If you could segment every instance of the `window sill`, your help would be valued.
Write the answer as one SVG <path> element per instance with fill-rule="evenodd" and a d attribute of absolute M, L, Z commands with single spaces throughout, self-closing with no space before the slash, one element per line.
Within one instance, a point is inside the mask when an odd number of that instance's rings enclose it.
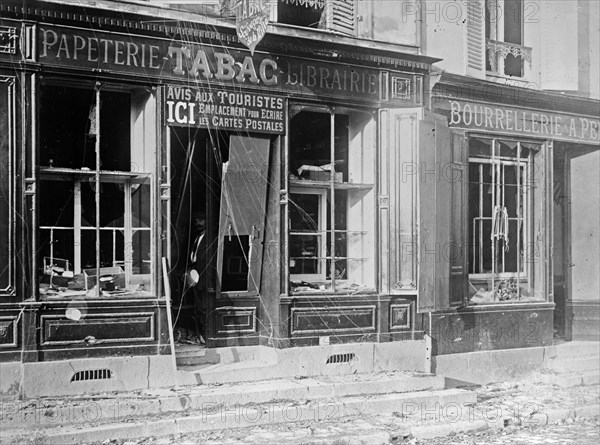
<path fill-rule="evenodd" d="M 155 294 L 151 292 L 139 291 L 137 292 L 114 293 L 98 296 L 88 296 L 84 294 L 70 294 L 64 295 L 58 294 L 50 296 L 41 294 L 39 297 L 40 301 L 48 302 L 51 301 L 71 301 L 75 300 L 80 301 L 96 301 L 142 299 L 156 298 Z"/>
<path fill-rule="evenodd" d="M 479 312 L 500 311 L 504 312 L 528 310 L 528 309 L 539 310 L 549 310 L 555 308 L 555 303 L 551 302 L 537 300 L 539 301 L 527 301 L 499 302 L 473 305 L 463 306 L 454 306 L 443 311 L 435 312 L 438 314 L 462 312 Z"/>
<path fill-rule="evenodd" d="M 304 180 L 290 179 L 288 184 L 292 187 L 307 188 L 327 188 L 331 187 L 331 181 L 324 181 Z M 373 184 L 356 183 L 346 182 L 333 182 L 335 190 L 367 190 L 373 188 Z"/>

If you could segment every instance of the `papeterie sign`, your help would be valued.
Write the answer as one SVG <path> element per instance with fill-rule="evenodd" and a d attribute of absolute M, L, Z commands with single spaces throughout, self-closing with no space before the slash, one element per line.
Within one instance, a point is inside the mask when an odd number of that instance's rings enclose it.
<path fill-rule="evenodd" d="M 69 67 L 75 69 L 124 74 L 186 82 L 198 85 L 217 85 L 263 91 L 267 93 L 281 92 L 313 97 L 346 98 L 359 101 L 375 102 L 380 100 L 380 70 L 345 64 L 309 60 L 265 54 L 251 54 L 247 51 L 230 48 L 220 45 L 210 45 L 187 41 L 187 42 L 114 33 L 93 32 L 47 25 L 39 27 L 38 61 L 48 67 Z"/>
<path fill-rule="evenodd" d="M 450 100 L 441 108 L 447 108 L 449 115 L 449 126 L 454 127 L 491 131 L 495 133 L 510 134 L 517 134 L 523 136 L 556 140 L 565 140 L 577 142 L 593 142 L 598 143 L 600 139 L 600 124 L 598 119 L 593 117 L 568 115 L 542 111 L 522 109 L 477 103 Z"/>
<path fill-rule="evenodd" d="M 186 87 L 166 86 L 165 119 L 167 125 L 218 129 L 245 132 L 284 134 L 285 130 L 285 100 L 281 97 L 247 92 L 192 88 Z"/>

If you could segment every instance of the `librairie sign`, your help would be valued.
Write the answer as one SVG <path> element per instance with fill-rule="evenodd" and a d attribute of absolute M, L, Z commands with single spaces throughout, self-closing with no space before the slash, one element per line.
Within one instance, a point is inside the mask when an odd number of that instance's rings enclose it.
<path fill-rule="evenodd" d="M 172 86 L 166 86 L 166 95 L 164 116 L 167 125 L 205 128 L 260 133 L 285 134 L 285 100 L 281 97 L 257 93 Z"/>
<path fill-rule="evenodd" d="M 376 102 L 380 100 L 380 70 L 346 64 L 310 60 L 259 53 L 252 55 L 247 51 L 216 45 L 203 44 L 197 39 L 189 41 L 144 37 L 133 34 L 128 35 L 44 25 L 38 28 L 37 60 L 46 66 L 67 67 L 78 69 L 190 82 L 200 85 L 218 85 L 271 92 L 283 92 L 308 96 L 344 98 L 360 101 Z"/>
<path fill-rule="evenodd" d="M 449 126 L 454 127 L 490 131 L 495 133 L 512 134 L 517 134 L 530 137 L 578 142 L 588 142 L 598 143 L 600 139 L 600 124 L 598 119 L 591 117 L 570 115 L 530 110 L 453 100 L 449 100 L 447 104 L 442 102 L 442 108 L 448 108 L 449 114 Z"/>

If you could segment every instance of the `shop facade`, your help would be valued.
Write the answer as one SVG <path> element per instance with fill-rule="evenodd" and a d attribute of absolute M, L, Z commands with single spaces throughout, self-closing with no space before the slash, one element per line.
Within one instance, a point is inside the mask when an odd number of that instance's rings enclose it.
<path fill-rule="evenodd" d="M 476 351 L 490 351 L 551 345 L 556 340 L 599 340 L 600 304 L 597 268 L 600 260 L 598 245 L 599 209 L 600 195 L 597 178 L 600 165 L 599 108 L 597 100 L 502 85 L 444 73 L 434 89 L 432 109 L 447 117 L 453 135 L 460 143 L 456 161 L 462 165 L 463 177 L 451 185 L 466 204 L 458 208 L 452 222 L 460 233 L 462 270 L 455 275 L 460 291 L 450 295 L 450 309 L 434 313 L 432 334 L 438 359 L 444 370 L 450 362 L 458 374 L 461 368 L 450 359 L 451 354 Z M 493 360 L 488 358 L 488 366 L 520 366 L 511 362 L 493 364 Z"/>
<path fill-rule="evenodd" d="M 429 112 L 429 71 L 435 59 L 418 55 L 416 49 L 354 45 L 351 38 L 324 42 L 302 33 L 269 32 L 253 54 L 238 43 L 234 26 L 212 18 L 186 22 L 151 7 L 133 10 L 90 9 L 50 2 L 5 2 L 0 5 L 2 42 L 0 54 L 2 191 L 2 263 L 0 313 L 4 393 L 45 394 L 42 390 L 27 393 L 27 385 L 63 388 L 63 393 L 113 389 L 112 376 L 146 376 L 137 387 L 175 384 L 170 357 L 170 326 L 165 295 L 171 295 L 175 326 L 195 310 L 208 348 L 258 346 L 280 349 L 298 347 L 347 345 L 343 355 L 360 354 L 360 343 L 396 343 L 397 360 L 424 371 L 427 366 L 428 344 L 424 339 L 432 310 L 447 308 L 451 266 L 420 246 L 450 245 L 451 191 L 443 181 L 424 181 L 420 166 L 434 165 L 433 177 L 455 175 L 450 149 L 455 143 L 444 117 Z M 200 309 L 187 283 L 195 218 L 205 220 L 205 248 L 196 259 L 205 266 L 197 280 L 203 296 Z"/>

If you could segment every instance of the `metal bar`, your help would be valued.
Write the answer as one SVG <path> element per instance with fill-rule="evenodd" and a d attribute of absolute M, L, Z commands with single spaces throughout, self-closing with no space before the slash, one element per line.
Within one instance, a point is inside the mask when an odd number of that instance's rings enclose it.
<path fill-rule="evenodd" d="M 483 205 L 484 187 L 483 164 L 479 164 L 479 183 L 480 187 L 479 200 L 479 215 L 480 217 L 479 224 L 479 273 L 483 272 Z"/>

